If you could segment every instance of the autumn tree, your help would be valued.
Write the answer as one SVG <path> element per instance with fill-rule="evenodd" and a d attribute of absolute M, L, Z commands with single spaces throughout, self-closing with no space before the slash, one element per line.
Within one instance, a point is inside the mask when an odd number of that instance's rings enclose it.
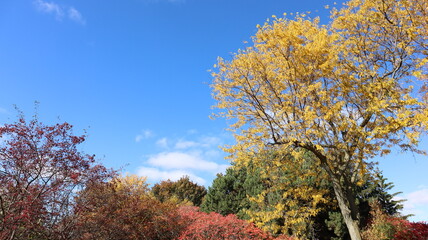
<path fill-rule="evenodd" d="M 185 226 L 185 222 L 178 213 L 176 205 L 171 203 L 162 203 L 150 196 L 149 191 L 150 189 L 147 184 L 145 178 L 134 176 L 117 177 L 110 182 L 99 183 L 89 186 L 84 190 L 80 192 L 77 201 L 80 207 L 79 214 L 76 216 L 81 224 L 75 233 L 76 239 L 98 239 L 102 240 L 113 239 L 151 239 L 155 240 L 168 239 L 176 239 L 179 235 Z"/>
<path fill-rule="evenodd" d="M 344 222 L 334 200 L 334 191 L 322 169 L 316 177 L 302 177 L 304 174 L 293 172 L 282 167 L 257 167 L 250 161 L 248 166 L 233 165 L 227 169 L 225 174 L 219 174 L 208 191 L 201 206 L 201 210 L 207 212 L 216 212 L 223 215 L 234 214 L 241 219 L 250 220 L 263 229 L 275 235 L 286 235 L 293 234 L 305 239 L 350 239 Z M 402 207 L 401 201 L 392 198 L 400 193 L 390 193 L 394 185 L 385 178 L 377 169 L 373 174 L 366 174 L 363 185 L 356 187 L 356 204 L 358 208 L 362 227 L 364 228 L 371 218 L 370 213 L 371 209 L 370 202 L 377 202 L 385 213 L 391 216 L 397 215 Z M 298 196 L 293 192 L 301 186 L 317 190 L 327 201 L 319 202 L 316 207 L 317 211 L 310 216 L 303 214 L 293 214 L 293 208 L 302 211 L 309 205 L 316 203 L 313 198 L 300 198 L 298 202 Z M 302 167 L 308 171 L 314 171 L 310 166 L 316 167 L 316 160 L 308 157 Z M 281 157 L 277 154 L 270 154 L 263 157 Z M 262 163 L 267 164 L 274 161 L 265 159 Z M 289 164 L 298 164 L 296 161 Z M 280 203 L 284 206 L 279 209 Z M 258 195 L 263 192 L 262 196 Z"/>
<path fill-rule="evenodd" d="M 269 151 L 258 155 L 258 159 L 264 159 L 264 161 L 260 161 L 258 166 L 264 187 L 260 195 L 250 197 L 251 207 L 246 211 L 249 216 L 251 221 L 256 223 L 256 225 L 275 234 L 283 234 L 295 236 L 301 239 L 315 239 L 319 228 L 323 228 L 323 226 L 316 226 L 316 217 L 321 213 L 327 209 L 331 209 L 332 205 L 332 200 L 326 174 L 325 171 L 316 171 L 317 166 L 313 158 L 310 153 L 304 154 L 303 158 L 294 161 L 290 161 L 290 154 L 276 151 Z"/>
<path fill-rule="evenodd" d="M 83 188 L 89 183 L 103 181 L 115 174 L 95 162 L 94 156 L 85 154 L 79 151 L 77 147 L 85 140 L 86 136 L 77 136 L 72 133 L 72 125 L 66 123 L 51 125 L 42 124 L 35 116 L 30 122 L 21 115 L 17 122 L 10 124 L 5 124 L 0 127 L 0 233 L 0 239 L 69 239 L 69 233 L 76 222 L 70 216 L 74 214 L 75 204 L 73 199 L 76 191 Z"/>
<path fill-rule="evenodd" d="M 191 181 L 188 176 L 182 176 L 179 180 L 175 181 L 167 180 L 156 184 L 152 187 L 151 191 L 155 198 L 162 202 L 166 202 L 171 200 L 179 203 L 183 203 L 188 202 L 195 206 L 199 206 L 202 202 L 203 198 L 207 192 L 204 186 L 201 186 Z"/>
<path fill-rule="evenodd" d="M 295 19 L 277 18 L 260 27 L 253 40 L 253 46 L 237 52 L 230 61 L 219 59 L 218 68 L 213 74 L 214 80 L 212 85 L 214 98 L 218 101 L 217 107 L 224 110 L 219 115 L 236 120 L 231 126 L 236 138 L 237 144 L 228 149 L 235 162 L 246 161 L 245 152 L 259 152 L 274 147 L 294 155 L 289 161 L 301 161 L 303 152 L 308 151 L 316 157 L 318 166 L 326 172 L 333 187 L 338 204 L 352 240 L 361 240 L 358 211 L 356 204 L 355 186 L 362 185 L 368 162 L 376 155 L 388 154 L 391 148 L 395 147 L 420 153 L 424 153 L 418 146 L 420 134 L 427 130 L 428 112 L 426 94 L 427 56 L 428 2 L 424 0 L 351 0 L 341 10 L 332 10 L 332 22 L 328 26 L 320 25 L 318 20 L 299 15 Z M 287 162 L 273 162 L 282 165 Z"/>
<path fill-rule="evenodd" d="M 331 197 L 330 190 L 325 173 L 321 172 L 316 175 L 312 174 L 316 165 L 308 155 L 303 162 L 293 162 L 279 166 L 273 163 L 272 158 L 282 158 L 282 163 L 291 155 L 277 153 L 273 151 L 264 153 L 258 153 L 257 161 L 262 158 L 266 160 L 255 163 L 251 160 L 246 164 L 233 165 L 227 170 L 225 175 L 220 175 L 214 181 L 207 194 L 201 207 L 202 211 L 214 211 L 224 215 L 231 213 L 235 214 L 242 219 L 248 220 L 254 223 L 259 227 L 275 235 L 291 235 L 305 239 L 312 239 L 321 229 L 325 230 L 324 218 L 316 222 L 318 215 L 327 209 L 331 208 Z"/>

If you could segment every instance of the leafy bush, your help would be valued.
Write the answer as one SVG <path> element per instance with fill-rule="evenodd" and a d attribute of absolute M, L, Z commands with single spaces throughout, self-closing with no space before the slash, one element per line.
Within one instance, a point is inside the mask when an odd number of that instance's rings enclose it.
<path fill-rule="evenodd" d="M 401 231 L 397 231 L 394 236 L 394 240 L 427 240 L 428 238 L 428 224 L 425 222 L 411 222 L 405 221 L 402 223 L 404 227 Z"/>
<path fill-rule="evenodd" d="M 213 212 L 207 213 L 199 211 L 199 208 L 190 206 L 183 206 L 179 208 L 179 214 L 183 217 L 188 219 L 188 227 L 183 231 L 178 239 L 181 240 L 190 240 L 209 239 L 213 240 L 234 239 L 246 240 L 247 239 L 273 239 L 269 234 L 264 232 L 253 224 L 243 220 L 238 219 L 236 216 L 231 214 L 226 216 Z"/>

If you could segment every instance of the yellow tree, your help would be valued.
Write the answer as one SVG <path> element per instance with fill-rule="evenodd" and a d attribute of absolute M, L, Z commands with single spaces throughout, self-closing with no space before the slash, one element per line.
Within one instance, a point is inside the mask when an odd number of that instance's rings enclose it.
<path fill-rule="evenodd" d="M 362 183 L 362 175 L 366 172 L 368 160 L 377 155 L 388 154 L 394 145 L 406 150 L 424 153 L 418 146 L 419 135 L 427 130 L 428 112 L 426 95 L 428 52 L 427 42 L 428 16 L 428 0 L 351 0 L 340 10 L 332 10 L 332 23 L 327 26 L 321 26 L 318 19 L 310 19 L 300 14 L 293 20 L 277 18 L 261 27 L 253 39 L 253 46 L 237 52 L 230 61 L 219 59 L 218 68 L 214 73 L 213 94 L 218 103 L 216 107 L 223 109 L 219 115 L 235 120 L 231 126 L 238 143 L 227 150 L 235 161 L 245 161 L 245 152 L 252 151 L 256 152 L 278 146 L 290 152 L 296 161 L 301 158 L 302 148 L 316 156 L 319 166 L 326 171 L 332 184 L 342 214 L 352 239 L 361 239 L 354 193 L 354 187 Z"/>
<path fill-rule="evenodd" d="M 310 239 L 314 238 L 314 230 L 315 218 L 320 212 L 324 210 L 333 202 L 327 184 L 325 171 L 320 171 L 314 163 L 313 158 L 310 154 L 306 153 L 304 157 L 292 160 L 289 153 L 280 149 L 276 149 L 266 153 L 261 152 L 252 158 L 254 162 L 252 167 L 247 168 L 248 174 L 254 175 L 255 171 L 260 175 L 260 180 L 264 186 L 262 192 L 257 196 L 248 196 L 250 201 L 250 206 L 246 211 L 250 221 L 255 223 L 258 227 L 275 234 L 289 234 L 302 239 Z"/>

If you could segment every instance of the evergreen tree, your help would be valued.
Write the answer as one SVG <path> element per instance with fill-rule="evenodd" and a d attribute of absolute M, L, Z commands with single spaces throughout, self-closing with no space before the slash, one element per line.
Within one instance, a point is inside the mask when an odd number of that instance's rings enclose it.
<path fill-rule="evenodd" d="M 375 176 L 376 176 L 376 184 L 373 185 L 376 186 L 372 192 L 371 196 L 371 200 L 373 200 L 377 201 L 380 205 L 382 210 L 386 213 L 390 215 L 395 215 L 399 213 L 403 208 L 403 207 L 402 203 L 406 200 L 394 200 L 394 197 L 403 192 L 397 192 L 390 194 L 389 192 L 394 188 L 394 184 L 391 182 L 387 182 L 388 179 L 383 176 L 381 172 L 377 172 Z"/>
<path fill-rule="evenodd" d="M 235 214 L 242 219 L 247 219 L 248 217 L 244 211 L 252 206 L 248 197 L 253 197 L 261 193 L 261 192 L 264 187 L 259 172 L 254 171 L 249 175 L 249 167 L 239 167 L 234 165 L 226 170 L 226 174 L 217 174 L 217 178 L 213 182 L 212 186 L 208 188 L 208 192 L 201 206 L 201 210 L 205 212 L 216 212 L 225 216 L 229 214 Z"/>

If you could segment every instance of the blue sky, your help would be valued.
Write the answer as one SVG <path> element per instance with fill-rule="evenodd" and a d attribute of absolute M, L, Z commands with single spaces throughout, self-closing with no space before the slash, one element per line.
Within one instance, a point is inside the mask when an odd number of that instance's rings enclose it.
<path fill-rule="evenodd" d="M 280 16 L 284 13 L 312 11 L 312 16 L 321 16 L 321 22 L 328 23 L 328 13 L 324 5 L 334 5 L 333 1 L 306 0 L 294 1 L 272 0 L 114 0 L 95 1 L 91 0 L 31 0 L 13 1 L 0 1 L 0 80 L 3 92 L 0 96 L 0 124 L 14 121 L 16 117 L 15 104 L 30 117 L 34 112 L 34 101 L 39 101 L 39 115 L 41 120 L 48 123 L 66 121 L 74 125 L 77 134 L 87 129 L 89 137 L 82 147 L 83 151 L 96 154 L 102 163 L 109 167 L 120 168 L 124 172 L 148 176 L 152 183 L 168 178 L 176 179 L 186 174 L 199 183 L 209 186 L 216 173 L 223 171 L 229 164 L 218 146 L 233 142 L 231 135 L 224 129 L 228 126 L 224 119 L 209 120 L 213 103 L 209 86 L 211 79 L 209 72 L 218 56 L 227 58 L 244 45 L 256 31 L 256 24 L 262 24 L 273 15 Z M 396 185 L 395 191 L 402 191 L 401 198 L 407 198 L 406 213 L 415 213 L 413 220 L 428 220 L 428 177 L 426 173 L 428 163 L 427 158 L 410 154 L 393 154 L 385 158 L 378 159 L 385 176 Z"/>

